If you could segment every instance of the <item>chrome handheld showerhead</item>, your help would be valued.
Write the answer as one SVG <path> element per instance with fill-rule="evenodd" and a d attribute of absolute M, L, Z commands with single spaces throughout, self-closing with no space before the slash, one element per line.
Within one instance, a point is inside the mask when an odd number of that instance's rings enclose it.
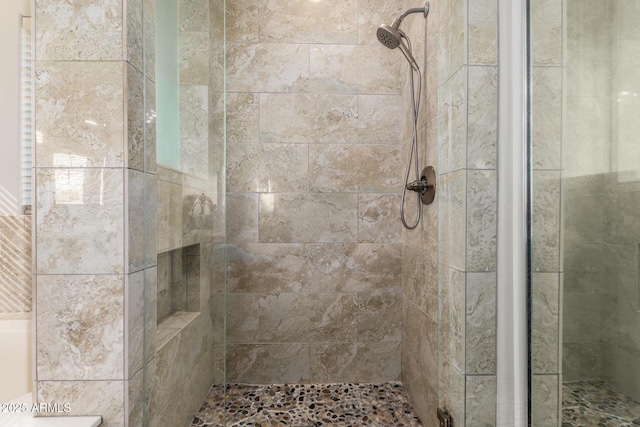
<path fill-rule="evenodd" d="M 407 35 L 399 29 L 401 23 L 407 15 L 414 13 L 423 13 L 426 19 L 429 11 L 429 2 L 426 2 L 425 6 L 421 8 L 413 8 L 409 9 L 393 21 L 391 26 L 382 23 L 378 28 L 376 34 L 379 41 L 385 46 L 391 49 L 399 48 L 411 66 L 416 71 L 420 70 L 417 63 L 413 57 L 409 48 L 407 47 L 402 39 L 409 40 Z"/>
<path fill-rule="evenodd" d="M 401 42 L 401 37 L 397 30 L 390 26 L 385 24 L 381 24 L 378 28 L 376 34 L 379 41 L 385 46 L 391 49 L 397 48 Z"/>
<path fill-rule="evenodd" d="M 385 24 L 381 24 L 377 30 L 377 38 L 383 45 L 391 49 L 399 48 L 411 66 L 416 71 L 420 71 L 417 63 L 410 51 L 407 47 L 402 39 L 408 39 L 408 37 L 402 30 L 396 29 Z"/>

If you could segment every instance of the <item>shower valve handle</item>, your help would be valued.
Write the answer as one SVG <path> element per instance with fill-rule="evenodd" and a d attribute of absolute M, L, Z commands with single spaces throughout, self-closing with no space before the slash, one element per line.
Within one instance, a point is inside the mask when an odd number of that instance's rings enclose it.
<path fill-rule="evenodd" d="M 419 193 L 420 199 L 423 204 L 428 205 L 432 203 L 435 197 L 436 189 L 436 176 L 435 169 L 429 165 L 428 167 L 424 168 L 421 174 L 421 178 L 412 182 L 406 184 L 406 189 L 412 191 Z"/>
<path fill-rule="evenodd" d="M 410 183 L 407 183 L 406 188 L 411 191 L 423 193 L 425 193 L 428 189 L 433 187 L 433 184 L 428 184 L 426 178 L 423 177 L 423 179 L 414 181 Z"/>

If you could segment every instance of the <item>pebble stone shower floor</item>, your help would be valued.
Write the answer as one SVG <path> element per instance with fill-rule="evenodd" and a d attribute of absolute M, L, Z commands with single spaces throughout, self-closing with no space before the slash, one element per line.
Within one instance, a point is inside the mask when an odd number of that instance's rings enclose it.
<path fill-rule="evenodd" d="M 640 403 L 628 397 L 613 391 L 606 382 L 598 380 L 573 381 L 563 383 L 562 422 L 562 427 L 635 427 L 640 426 Z"/>
<path fill-rule="evenodd" d="M 259 385 L 233 384 L 226 386 L 226 405 L 223 386 L 212 386 L 207 398 L 194 418 L 191 427 L 223 427 L 226 407 L 226 426 L 252 426 L 256 427 L 277 426 L 304 427 L 329 426 L 404 426 L 421 427 L 422 425 L 415 412 L 401 383 L 394 382 L 368 384 L 281 384 Z"/>

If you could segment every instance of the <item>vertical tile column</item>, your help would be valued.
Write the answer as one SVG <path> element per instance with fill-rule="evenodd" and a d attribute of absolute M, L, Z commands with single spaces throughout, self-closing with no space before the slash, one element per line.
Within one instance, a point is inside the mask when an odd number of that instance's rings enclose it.
<path fill-rule="evenodd" d="M 559 1 L 534 1 L 530 7 L 532 82 L 532 165 L 533 169 L 532 232 L 532 373 L 532 421 L 534 425 L 559 425 L 561 391 L 560 364 L 560 331 L 559 327 L 560 311 L 559 303 L 561 262 L 560 245 L 560 193 L 562 126 L 563 4 Z"/>
<path fill-rule="evenodd" d="M 153 163 L 156 155 L 145 157 L 145 128 L 142 1 L 128 1 L 124 10 L 122 2 L 113 0 L 73 2 L 38 0 L 35 5 L 36 49 L 36 150 L 35 169 L 36 191 L 35 211 L 36 295 L 36 389 L 38 402 L 70 403 L 72 415 L 102 414 L 106 426 L 140 425 L 142 412 L 145 311 L 145 283 L 155 291 L 154 267 L 155 261 L 154 233 L 145 233 L 155 228 Z"/>
<path fill-rule="evenodd" d="M 439 406 L 448 408 L 457 425 L 495 425 L 496 403 L 496 200 L 497 78 L 497 0 L 457 0 L 439 3 L 439 41 L 438 150 L 439 202 L 438 261 L 439 295 L 438 304 L 439 341 L 438 396 Z"/>

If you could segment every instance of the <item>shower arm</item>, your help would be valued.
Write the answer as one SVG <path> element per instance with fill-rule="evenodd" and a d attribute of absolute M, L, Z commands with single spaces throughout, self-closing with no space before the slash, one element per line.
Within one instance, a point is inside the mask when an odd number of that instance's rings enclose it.
<path fill-rule="evenodd" d="M 416 13 L 423 13 L 425 18 L 427 18 L 430 6 L 429 2 L 427 1 L 424 7 L 412 8 L 405 11 L 401 16 L 397 18 L 393 21 L 391 26 L 394 30 L 398 29 L 401 23 L 408 15 Z"/>

